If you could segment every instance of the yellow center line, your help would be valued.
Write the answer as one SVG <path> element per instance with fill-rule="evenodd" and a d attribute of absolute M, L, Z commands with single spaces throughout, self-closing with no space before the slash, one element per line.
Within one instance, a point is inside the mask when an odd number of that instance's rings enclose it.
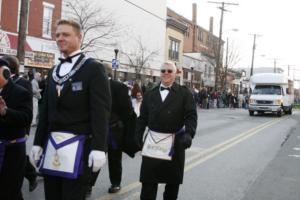
<path fill-rule="evenodd" d="M 204 150 L 188 158 L 188 162 L 186 162 L 185 171 L 189 171 L 189 170 L 206 161 L 214 157 L 228 149 L 241 142 L 267 128 L 287 118 L 288 117 L 283 117 L 279 119 L 274 119 L 267 122 L 251 129 L 240 134 L 239 135 L 229 139 L 206 150 Z M 126 193 L 131 191 L 141 186 L 140 182 L 136 181 L 124 187 L 123 187 L 121 191 L 115 194 L 107 194 L 96 199 L 97 200 L 112 200 L 113 198 L 114 197 L 119 196 Z M 134 193 L 133 195 L 135 196 L 138 194 Z M 126 197 L 129 198 L 131 197 Z"/>

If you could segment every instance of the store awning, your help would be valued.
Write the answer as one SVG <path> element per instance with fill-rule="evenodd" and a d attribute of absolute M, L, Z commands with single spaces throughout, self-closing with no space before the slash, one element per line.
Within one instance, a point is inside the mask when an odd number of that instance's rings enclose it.
<path fill-rule="evenodd" d="M 5 31 L 0 30 L 0 54 L 17 55 L 18 40 L 18 36 L 10 33 L 6 33 Z M 25 57 L 28 58 L 32 58 L 33 56 L 33 51 L 27 41 L 25 43 Z"/>
<path fill-rule="evenodd" d="M 13 49 L 17 50 L 18 44 L 18 36 L 10 34 L 7 34 L 8 37 L 10 41 L 10 48 Z M 25 51 L 29 51 L 28 52 L 32 51 L 32 49 L 26 40 L 25 45 Z"/>

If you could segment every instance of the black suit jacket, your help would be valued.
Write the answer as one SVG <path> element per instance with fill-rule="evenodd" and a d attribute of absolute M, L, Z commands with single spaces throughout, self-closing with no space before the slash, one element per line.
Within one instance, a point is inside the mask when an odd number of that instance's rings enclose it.
<path fill-rule="evenodd" d="M 56 84 L 53 79 L 52 74 L 53 69 L 49 72 L 41 108 L 39 121 L 34 141 L 34 145 L 44 146 L 46 140 L 49 133 L 53 131 L 62 131 L 71 132 L 75 134 L 84 134 L 92 137 L 91 144 L 91 149 L 105 151 L 107 150 L 107 137 L 109 121 L 109 116 L 111 105 L 111 96 L 109 87 L 109 83 L 102 64 L 93 59 L 89 58 L 85 63 L 67 82 L 65 82 L 59 98 L 57 95 Z M 84 56 L 82 54 L 74 65 L 74 66 L 82 60 Z"/>
<path fill-rule="evenodd" d="M 134 145 L 134 133 L 135 129 L 136 115 L 133 109 L 130 97 L 128 93 L 128 87 L 124 84 L 120 82 L 114 80 L 110 80 L 110 84 L 112 99 L 112 105 L 110 121 L 111 129 L 111 133 L 112 138 L 117 145 L 116 149 L 117 148 L 121 149 L 131 157 L 134 157 L 134 155 L 137 151 L 137 149 Z M 109 141 L 110 147 L 114 148 L 112 145 L 112 141 Z"/>
<path fill-rule="evenodd" d="M 192 93 L 185 87 L 174 83 L 171 88 L 171 89 L 163 103 L 162 101 L 159 89 L 159 85 L 146 93 L 143 99 L 141 106 L 140 115 L 137 122 L 136 134 L 142 139 L 146 127 L 157 132 L 168 133 L 174 133 L 180 130 L 184 125 L 185 129 L 185 134 L 189 134 L 194 137 L 197 125 L 197 112 L 196 107 Z M 175 151 L 171 161 L 150 158 L 143 156 L 142 163 L 140 180 L 143 182 L 168 183 L 179 184 L 183 181 L 184 164 L 185 156 L 185 150 L 182 144 L 180 134 L 175 137 L 174 149 Z"/>
<path fill-rule="evenodd" d="M 25 136 L 25 129 L 30 125 L 32 118 L 32 99 L 30 93 L 24 88 L 16 84 L 10 79 L 7 84 L 6 84 L 1 92 L 1 96 L 5 101 L 8 108 L 4 117 L 0 117 L 0 139 L 11 140 Z"/>

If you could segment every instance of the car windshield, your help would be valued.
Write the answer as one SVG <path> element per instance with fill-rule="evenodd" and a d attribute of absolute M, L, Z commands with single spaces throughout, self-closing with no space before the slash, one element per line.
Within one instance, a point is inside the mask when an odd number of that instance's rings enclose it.
<path fill-rule="evenodd" d="M 280 86 L 266 85 L 258 85 L 260 86 L 256 86 L 252 94 L 257 94 L 272 95 L 281 95 L 281 88 Z"/>

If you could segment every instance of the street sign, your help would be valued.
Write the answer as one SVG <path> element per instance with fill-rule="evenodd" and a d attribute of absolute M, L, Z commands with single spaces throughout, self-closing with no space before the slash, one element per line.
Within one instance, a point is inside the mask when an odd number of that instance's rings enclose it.
<path fill-rule="evenodd" d="M 116 59 L 112 59 L 112 69 L 115 70 L 119 68 L 119 61 Z"/>

